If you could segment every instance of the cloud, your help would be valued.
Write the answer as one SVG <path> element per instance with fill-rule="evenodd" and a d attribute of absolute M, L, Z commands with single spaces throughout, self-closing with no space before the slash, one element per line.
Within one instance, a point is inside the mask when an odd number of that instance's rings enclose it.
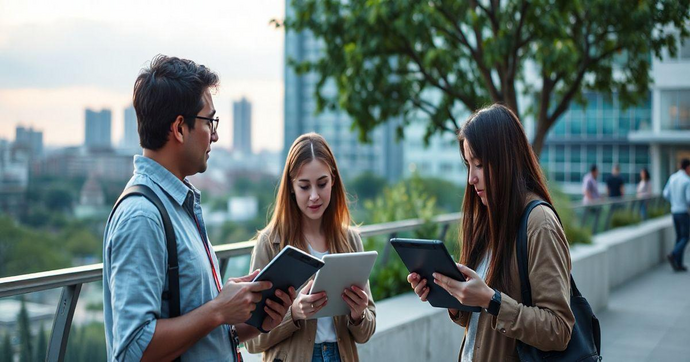
<path fill-rule="evenodd" d="M 0 83 L 4 88 L 80 86 L 97 86 L 129 91 L 138 72 L 155 55 L 160 53 L 188 58 L 209 66 L 227 80 L 253 80 L 266 81 L 282 79 L 282 43 L 279 39 L 272 43 L 264 41 L 263 47 L 256 47 L 249 50 L 236 46 L 227 34 L 210 32 L 206 34 L 198 32 L 198 28 L 193 32 L 186 32 L 179 28 L 173 33 L 151 33 L 135 31 L 126 26 L 84 19 L 65 19 L 45 24 L 37 23 L 0 27 L 0 33 L 6 34 L 0 43 Z"/>

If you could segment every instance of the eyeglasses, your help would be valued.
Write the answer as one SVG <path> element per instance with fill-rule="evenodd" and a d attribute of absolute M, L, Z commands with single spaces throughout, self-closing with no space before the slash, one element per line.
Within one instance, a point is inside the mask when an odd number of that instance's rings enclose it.
<path fill-rule="evenodd" d="M 206 120 L 208 121 L 211 128 L 211 135 L 216 134 L 218 126 L 219 121 L 219 117 L 212 118 L 199 116 L 195 116 L 195 118 Z"/>

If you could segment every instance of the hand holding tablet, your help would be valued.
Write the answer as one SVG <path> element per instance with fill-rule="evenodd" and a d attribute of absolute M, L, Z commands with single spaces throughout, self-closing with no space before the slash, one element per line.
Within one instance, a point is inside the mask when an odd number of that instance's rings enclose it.
<path fill-rule="evenodd" d="M 278 303 L 284 302 L 275 296 L 276 290 L 288 293 L 290 287 L 297 289 L 302 285 L 317 271 L 325 264 L 322 261 L 298 249 L 291 246 L 286 246 L 252 281 L 269 281 L 273 284 L 271 288 L 261 292 L 261 301 L 256 304 L 256 308 L 252 313 L 251 318 L 245 322 L 255 327 L 260 328 L 267 315 L 265 308 L 268 299 Z"/>
<path fill-rule="evenodd" d="M 390 240 L 391 244 L 395 249 L 410 272 L 419 275 L 415 291 L 422 299 L 426 299 L 433 307 L 454 309 L 465 311 L 477 312 L 481 310 L 480 307 L 464 305 L 440 286 L 434 283 L 434 273 L 441 274 L 451 280 L 465 282 L 465 278 L 458 268 L 442 242 L 437 240 L 409 239 L 394 238 Z M 422 292 L 423 288 L 428 288 L 428 292 Z"/>
<path fill-rule="evenodd" d="M 310 294 L 316 294 L 325 293 L 328 297 L 328 303 L 314 314 L 307 318 L 308 319 L 351 314 L 351 304 L 356 308 L 361 308 L 362 303 L 368 303 L 368 297 L 364 291 L 377 256 L 377 251 L 363 252 L 335 254 L 323 256 L 324 267 L 317 272 Z"/>

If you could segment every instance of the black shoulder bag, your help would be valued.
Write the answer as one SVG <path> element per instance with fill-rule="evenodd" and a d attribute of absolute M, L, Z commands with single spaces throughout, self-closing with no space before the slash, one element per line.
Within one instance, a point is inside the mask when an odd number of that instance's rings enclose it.
<path fill-rule="evenodd" d="M 165 233 L 168 256 L 168 263 L 167 267 L 168 277 L 168 291 L 163 293 L 162 298 L 169 300 L 169 319 L 180 316 L 179 270 L 178 261 L 178 256 L 174 231 L 169 215 L 161 201 L 154 191 L 147 186 L 143 185 L 134 185 L 127 188 L 119 197 L 114 206 L 108 219 L 109 222 L 115 211 L 122 201 L 130 196 L 137 195 L 142 196 L 149 200 L 160 212 Z M 179 356 L 175 361 L 180 362 Z"/>
<path fill-rule="evenodd" d="M 570 301 L 570 306 L 575 318 L 575 323 L 571 335 L 571 339 L 565 351 L 542 351 L 518 340 L 517 351 L 521 361 L 601 361 L 600 343 L 601 335 L 599 322 L 586 299 L 580 293 L 571 274 L 570 279 L 571 290 Z M 544 205 L 550 208 L 558 215 L 553 206 L 546 202 L 540 200 L 536 200 L 529 203 L 522 214 L 517 239 L 516 248 L 521 287 L 522 305 L 532 306 L 531 286 L 529 281 L 528 268 L 527 223 L 530 213 L 536 206 Z"/>

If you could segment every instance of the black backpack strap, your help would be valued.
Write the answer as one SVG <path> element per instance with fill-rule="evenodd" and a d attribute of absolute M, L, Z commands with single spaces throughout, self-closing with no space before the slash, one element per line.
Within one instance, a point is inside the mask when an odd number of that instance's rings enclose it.
<path fill-rule="evenodd" d="M 553 206 L 542 200 L 532 200 L 525 208 L 521 217 L 519 228 L 517 233 L 516 248 L 518 267 L 521 285 L 521 290 L 522 304 L 532 307 L 531 286 L 529 281 L 528 260 L 527 225 L 529 216 L 534 208 L 540 205 L 547 206 L 553 210 L 560 222 L 561 220 Z M 573 289 L 579 294 L 571 274 L 571 293 Z"/>
<path fill-rule="evenodd" d="M 169 299 L 169 318 L 180 317 L 179 270 L 176 240 L 171 220 L 167 211 L 160 199 L 152 189 L 144 185 L 134 185 L 129 187 L 120 195 L 113 208 L 108 219 L 109 222 L 121 202 L 128 197 L 135 195 L 142 196 L 149 200 L 158 210 L 162 218 L 165 233 L 168 256 L 168 263 L 167 267 L 168 277 L 168 292 L 166 297 L 166 292 L 163 293 L 163 299 Z"/>

